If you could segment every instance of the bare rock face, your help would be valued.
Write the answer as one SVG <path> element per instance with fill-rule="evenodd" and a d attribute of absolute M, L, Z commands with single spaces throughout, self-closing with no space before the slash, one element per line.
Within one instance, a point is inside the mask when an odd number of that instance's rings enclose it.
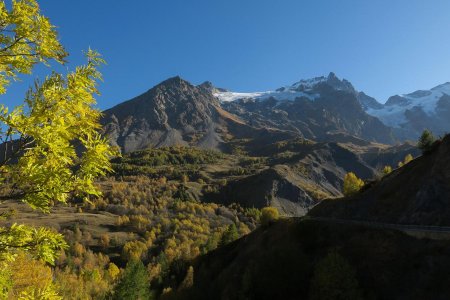
<path fill-rule="evenodd" d="M 308 84 L 300 82 L 289 88 L 291 91 L 304 92 L 305 96 L 300 96 L 293 100 L 285 101 L 282 93 L 274 94 L 273 98 L 261 100 L 248 98 L 221 104 L 225 109 L 245 120 L 255 127 L 270 127 L 293 131 L 306 138 L 318 141 L 330 141 L 330 134 L 340 133 L 357 137 L 370 141 L 391 144 L 395 142 L 392 130 L 375 117 L 368 115 L 362 107 L 378 107 L 376 100 L 362 93 L 358 93 L 348 81 L 339 79 L 331 72 L 328 77 L 322 77 L 314 79 L 318 83 Z M 276 91 L 283 92 L 287 88 L 283 88 Z"/>
<path fill-rule="evenodd" d="M 195 86 L 179 77 L 174 77 L 163 82 L 141 95 L 105 111 L 102 121 L 104 135 L 108 137 L 113 145 L 119 146 L 123 152 L 130 152 L 151 147 L 176 146 L 177 145 L 190 146 L 227 151 L 230 147 L 230 141 L 245 140 L 249 143 L 243 147 L 255 148 L 262 144 L 275 142 L 281 140 L 297 137 L 296 133 L 275 128 L 256 128 L 247 124 L 244 120 L 222 108 L 218 99 L 213 96 L 213 91 L 218 90 L 208 82 Z"/>
<path fill-rule="evenodd" d="M 375 105 L 371 98 L 357 93 L 349 81 L 339 79 L 332 73 L 327 77 L 316 78 L 316 82 L 312 85 L 305 80 L 289 88 L 293 91 L 318 96 L 314 101 L 305 97 L 300 97 L 294 101 L 280 101 L 274 98 L 258 101 L 249 99 L 221 103 L 215 94 L 228 92 L 214 86 L 209 81 L 196 86 L 178 77 L 170 78 L 141 95 L 105 111 L 102 121 L 104 134 L 110 138 L 112 144 L 119 146 L 125 153 L 150 147 L 186 145 L 225 150 L 229 145 L 229 141 L 240 139 L 252 140 L 255 144 L 262 142 L 272 142 L 286 138 L 302 137 L 319 141 L 328 141 L 334 136 L 341 135 L 354 136 L 370 141 L 393 143 L 392 132 L 377 119 L 365 113 L 361 106 L 362 101 L 371 106 Z"/>
<path fill-rule="evenodd" d="M 197 88 L 179 77 L 174 77 L 163 82 L 142 95 L 118 105 L 104 112 L 105 116 L 102 121 L 104 128 L 104 134 L 108 136 L 113 144 L 120 146 L 125 153 L 149 147 L 155 147 L 179 145 L 186 145 L 201 146 L 207 148 L 219 148 L 223 142 L 220 132 L 226 132 L 226 123 L 234 120 L 221 115 L 219 103 L 206 88 Z"/>

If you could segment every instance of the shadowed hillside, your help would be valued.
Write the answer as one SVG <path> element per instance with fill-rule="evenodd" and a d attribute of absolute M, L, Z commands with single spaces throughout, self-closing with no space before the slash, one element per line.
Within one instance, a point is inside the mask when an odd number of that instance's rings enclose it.
<path fill-rule="evenodd" d="M 413 238 L 392 230 L 383 230 L 351 225 L 340 225 L 295 219 L 291 219 L 278 222 L 266 228 L 261 228 L 231 244 L 198 259 L 194 266 L 194 283 L 192 288 L 174 294 L 172 299 L 354 299 L 448 299 L 450 292 L 448 281 L 450 264 L 449 251 L 450 241 L 426 241 Z M 325 259 L 331 253 L 336 253 L 343 266 L 339 267 Z M 328 298 L 316 298 L 319 292 L 328 293 Z M 334 298 L 339 294 L 353 295 L 353 297 Z M 319 266 L 325 264 L 327 269 L 324 274 Z M 318 276 L 325 276 L 326 282 L 318 280 Z M 349 281 L 353 283 L 350 287 L 344 285 Z"/>
<path fill-rule="evenodd" d="M 426 225 L 450 225 L 450 136 L 446 136 L 442 141 L 436 142 L 433 149 L 428 153 L 414 160 L 384 177 L 378 182 L 372 183 L 355 196 L 342 199 L 324 201 L 309 213 L 313 216 L 324 216 L 343 219 L 370 220 L 381 222 Z"/>

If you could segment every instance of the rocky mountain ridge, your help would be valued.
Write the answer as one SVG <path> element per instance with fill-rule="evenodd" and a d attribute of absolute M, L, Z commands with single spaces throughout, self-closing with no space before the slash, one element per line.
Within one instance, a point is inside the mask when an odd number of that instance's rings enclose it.
<path fill-rule="evenodd" d="M 326 77 L 320 77 L 309 80 L 302 80 L 291 86 L 281 88 L 273 92 L 257 93 L 235 93 L 214 87 L 212 83 L 208 82 L 195 86 L 178 77 L 171 78 L 157 85 L 145 93 L 105 111 L 102 121 L 104 134 L 108 136 L 113 144 L 119 146 L 124 152 L 128 152 L 153 147 L 180 145 L 231 151 L 230 146 L 246 141 L 242 147 L 251 148 L 262 143 L 272 143 L 280 140 L 299 137 L 319 141 L 338 141 L 336 137 L 351 136 L 370 141 L 391 144 L 395 142 L 392 130 L 377 119 L 367 114 L 361 105 L 362 101 L 372 108 L 374 101 L 369 97 L 356 91 L 348 80 L 340 80 L 333 72 Z"/>
<path fill-rule="evenodd" d="M 274 91 L 243 93 L 237 93 L 225 90 L 215 91 L 215 95 L 225 104 L 240 102 L 246 103 L 272 101 L 272 110 L 284 109 L 285 103 L 300 101 L 300 99 L 307 100 L 313 103 L 322 97 L 324 85 L 328 86 L 331 90 L 347 93 L 348 100 L 347 105 L 349 110 L 352 111 L 351 100 L 355 96 L 363 111 L 368 115 L 376 118 L 392 131 L 392 136 L 395 141 L 416 140 L 424 129 L 430 129 L 438 135 L 442 135 L 449 131 L 450 127 L 450 82 L 439 85 L 429 90 L 418 90 L 413 93 L 393 96 L 384 104 L 361 91 L 357 91 L 347 79 L 339 79 L 333 72 L 328 75 L 299 81 L 291 85 L 279 88 Z M 375 137 L 370 134 L 362 134 L 350 127 L 351 134 L 370 140 L 381 141 L 379 137 Z M 388 138 L 382 137 L 383 142 L 388 142 Z M 349 130 L 348 126 L 344 131 Z"/>

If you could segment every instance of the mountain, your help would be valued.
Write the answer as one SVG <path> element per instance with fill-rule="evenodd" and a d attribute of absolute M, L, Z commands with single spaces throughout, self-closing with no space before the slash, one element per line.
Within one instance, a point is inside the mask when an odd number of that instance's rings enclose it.
<path fill-rule="evenodd" d="M 103 121 L 105 134 L 109 137 L 113 144 L 120 146 L 124 151 L 128 152 L 149 147 L 169 146 L 177 144 L 184 145 L 193 144 L 208 147 L 215 147 L 223 141 L 220 135 L 215 131 L 223 129 L 222 123 L 231 122 L 239 124 L 239 120 L 229 119 L 227 114 L 221 112 L 219 104 L 207 91 L 193 86 L 179 77 L 167 79 L 147 92 L 135 98 L 125 102 L 105 111 Z"/>
<path fill-rule="evenodd" d="M 102 121 L 103 133 L 110 138 L 112 144 L 120 147 L 124 153 L 147 148 L 179 145 L 221 150 L 230 152 L 237 148 L 241 148 L 252 153 L 257 148 L 278 141 L 300 137 L 321 142 L 346 140 L 351 136 L 382 143 L 394 143 L 390 128 L 386 127 L 376 118 L 365 113 L 358 99 L 362 97 L 346 79 L 339 80 L 333 72 L 327 77 L 319 77 L 308 80 L 302 80 L 290 86 L 284 87 L 272 92 L 256 93 L 235 93 L 219 88 L 208 82 L 195 86 L 179 77 L 171 78 L 157 85 L 145 93 L 105 111 Z"/>
<path fill-rule="evenodd" d="M 379 181 L 371 183 L 359 193 L 351 197 L 329 201 L 323 201 L 309 213 L 314 216 L 326 216 L 341 219 L 364 220 L 388 223 L 397 223 L 421 225 L 429 225 L 450 226 L 450 136 L 446 136 L 443 140 L 435 143 L 434 148 L 431 152 L 417 158 L 386 176 Z"/>
<path fill-rule="evenodd" d="M 270 142 L 295 137 L 295 134 L 283 132 L 275 129 L 254 129 L 238 117 L 222 109 L 218 100 L 212 93 L 212 86 L 207 82 L 197 87 L 178 77 L 174 77 L 163 82 L 141 95 L 105 111 L 102 121 L 103 132 L 110 140 L 112 144 L 120 147 L 124 153 L 147 148 L 179 145 L 224 150 L 228 141 L 234 139 L 248 139 L 258 142 Z"/>
<path fill-rule="evenodd" d="M 409 94 L 391 96 L 384 105 L 378 104 L 363 107 L 367 113 L 381 120 L 384 124 L 393 128 L 396 137 L 401 140 L 416 140 L 424 129 L 429 129 L 438 135 L 444 134 L 450 130 L 450 82 L 435 87 L 429 90 L 418 90 Z"/>
<path fill-rule="evenodd" d="M 357 92 L 349 81 L 338 79 L 334 73 L 330 73 L 327 77 L 322 76 L 307 80 L 302 80 L 290 86 L 283 87 L 273 91 L 254 93 L 215 92 L 214 94 L 222 103 L 222 107 L 255 127 L 267 127 L 293 131 L 305 138 L 318 141 L 330 141 L 338 134 L 342 134 L 354 136 L 370 141 L 393 144 L 395 140 L 391 130 L 375 117 L 368 115 L 363 109 L 359 99 L 365 100 L 369 103 L 368 97 Z"/>
<path fill-rule="evenodd" d="M 450 265 L 450 242 L 448 238 L 448 227 L 450 223 L 450 135 L 434 144 L 430 151 L 380 179 L 369 184 L 357 195 L 340 199 L 324 200 L 310 211 L 306 218 L 291 218 L 275 221 L 259 228 L 225 247 L 216 250 L 194 261 L 195 279 L 189 289 L 179 289 L 171 294 L 174 299 L 449 299 L 450 289 L 447 281 Z M 397 224 L 422 225 L 432 225 L 435 227 L 402 227 Z M 323 297 L 315 297 L 318 290 Z M 335 295 L 348 295 L 340 297 Z"/>
<path fill-rule="evenodd" d="M 262 208 L 268 206 L 275 206 L 283 216 L 301 216 L 306 214 L 309 209 L 325 198 L 341 196 L 343 178 L 347 172 L 355 172 L 359 177 L 367 179 L 373 178 L 377 172 L 376 168 L 366 163 L 359 154 L 355 154 L 356 150 L 346 148 L 344 144 L 332 143 L 316 143 L 309 141 L 298 139 L 268 145 L 260 150 L 259 158 L 266 161 L 265 167 L 254 173 L 228 180 L 226 185 L 214 193 L 205 195 L 204 200 L 211 202 L 229 205 L 237 203 L 244 207 Z M 363 153 L 369 153 L 368 149 L 358 148 Z"/>
<path fill-rule="evenodd" d="M 196 86 L 178 77 L 171 78 L 157 85 L 145 93 L 105 111 L 102 121 L 104 133 L 125 152 L 154 147 L 181 145 L 231 151 L 237 147 L 252 151 L 259 146 L 290 138 L 302 138 L 322 142 L 332 141 L 343 142 L 355 138 L 377 143 L 392 144 L 408 140 L 416 140 L 424 129 L 430 129 L 437 135 L 445 134 L 450 129 L 450 83 L 443 84 L 429 90 L 421 90 L 408 94 L 391 96 L 384 105 L 363 92 L 356 90 L 348 80 L 338 78 L 333 72 L 330 75 L 301 80 L 291 85 L 285 86 L 272 91 L 241 93 L 216 87 L 208 81 Z"/>
<path fill-rule="evenodd" d="M 269 126 L 296 131 L 306 138 L 323 141 L 329 139 L 328 132 L 342 132 L 371 141 L 390 143 L 397 141 L 416 140 L 424 129 L 429 129 L 438 135 L 444 134 L 450 130 L 450 82 L 435 87 L 429 90 L 419 90 L 409 94 L 391 96 L 386 103 L 382 104 L 377 100 L 361 91 L 357 91 L 350 82 L 344 79 L 339 79 L 333 72 L 328 75 L 299 81 L 289 86 L 282 87 L 273 91 L 260 92 L 240 93 L 223 90 L 213 90 L 214 94 L 222 101 L 224 108 L 246 120 L 255 126 Z"/>

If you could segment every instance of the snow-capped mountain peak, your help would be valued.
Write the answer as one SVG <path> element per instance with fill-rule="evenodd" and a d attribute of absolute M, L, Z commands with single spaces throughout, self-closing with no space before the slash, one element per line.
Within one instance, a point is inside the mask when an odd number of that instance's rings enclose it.
<path fill-rule="evenodd" d="M 437 86 L 429 90 L 418 90 L 412 93 L 392 96 L 388 100 L 381 108 L 368 108 L 367 113 L 379 118 L 384 123 L 389 126 L 396 128 L 400 128 L 405 126 L 410 121 L 408 116 L 414 113 L 416 114 L 420 112 L 426 115 L 424 117 L 433 117 L 437 112 L 438 107 L 444 102 L 447 101 L 445 96 L 450 96 L 450 82 L 448 82 Z"/>
<path fill-rule="evenodd" d="M 273 91 L 257 92 L 249 92 L 245 93 L 241 92 L 233 92 L 229 91 L 215 92 L 214 95 L 224 102 L 235 101 L 241 99 L 253 99 L 257 101 L 266 100 L 272 98 L 281 101 L 292 101 L 303 97 L 313 101 L 321 96 L 317 90 L 319 85 L 326 84 L 337 90 L 343 90 L 352 92 L 356 92 L 350 82 L 345 79 L 341 80 L 332 72 L 327 76 L 316 77 L 309 79 L 304 79 L 290 85 L 279 88 Z"/>

